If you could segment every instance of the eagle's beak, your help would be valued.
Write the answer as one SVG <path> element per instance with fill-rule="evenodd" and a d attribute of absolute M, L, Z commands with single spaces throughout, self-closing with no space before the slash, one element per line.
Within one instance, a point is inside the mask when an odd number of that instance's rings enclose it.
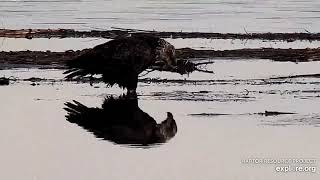
<path fill-rule="evenodd" d="M 169 71 L 174 69 L 177 67 L 171 63 L 169 63 L 166 61 L 156 61 L 154 65 L 157 67 L 158 67 L 162 70 L 169 70 Z"/>
<path fill-rule="evenodd" d="M 157 61 L 153 64 L 156 66 L 162 67 L 167 63 L 164 61 Z"/>
<path fill-rule="evenodd" d="M 173 62 L 171 64 L 171 66 L 177 66 L 177 61 L 175 57 L 171 59 L 173 60 L 169 62 Z"/>

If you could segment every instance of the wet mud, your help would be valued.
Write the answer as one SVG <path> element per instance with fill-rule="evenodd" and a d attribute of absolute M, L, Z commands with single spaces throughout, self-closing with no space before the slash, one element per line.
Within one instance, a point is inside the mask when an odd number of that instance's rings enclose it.
<path fill-rule="evenodd" d="M 289 76 L 283 76 L 275 77 L 260 79 L 215 79 L 202 80 L 182 79 L 178 79 L 156 78 L 142 77 L 148 74 L 148 73 L 142 73 L 143 75 L 139 77 L 138 82 L 143 83 L 165 84 L 172 85 L 200 85 L 198 86 L 207 85 L 247 85 L 254 86 L 279 85 L 320 85 L 320 82 L 316 79 L 320 78 L 320 74 L 305 74 Z M 37 77 L 23 78 L 10 77 L 8 78 L 4 77 L 0 78 L 0 85 L 9 85 L 9 82 L 29 82 L 33 85 L 38 85 L 42 83 L 60 83 L 66 81 L 70 81 L 78 83 L 88 83 L 92 86 L 95 84 L 103 82 L 103 79 L 100 77 L 93 77 L 89 76 L 87 77 L 78 78 L 72 79 L 61 79 L 41 78 Z M 242 96 L 232 100 L 244 100 L 246 101 L 250 99 L 247 95 L 251 93 L 270 94 L 284 93 L 288 94 L 293 94 L 298 92 L 319 94 L 320 91 L 315 89 L 315 90 L 289 91 L 284 92 L 270 91 L 252 91 L 246 90 Z M 166 97 L 166 99 L 175 98 L 175 100 L 188 100 L 188 92 L 183 91 L 179 91 L 172 94 L 167 94 L 166 92 L 158 93 L 151 95 L 154 97 Z M 200 98 L 202 97 L 197 97 L 196 100 L 199 101 L 207 99 L 207 94 L 212 92 L 210 91 L 197 91 L 192 93 L 192 98 L 193 100 L 195 95 L 203 95 L 205 99 Z M 306 78 L 312 80 L 305 81 Z M 293 81 L 293 79 L 298 79 L 300 80 Z M 214 100 L 211 97 L 210 100 Z"/>
<path fill-rule="evenodd" d="M 233 58 L 237 59 L 241 58 L 246 59 L 267 59 L 276 61 L 287 62 L 299 62 L 316 61 L 320 60 L 320 48 L 314 49 L 308 49 L 310 48 L 302 49 L 275 49 L 271 48 L 253 49 L 224 50 L 220 51 L 210 50 L 196 50 L 188 48 L 184 48 L 177 51 L 178 57 L 185 59 L 186 58 Z"/>
<path fill-rule="evenodd" d="M 262 116 L 266 118 L 260 121 L 259 125 L 264 126 L 284 127 L 291 126 L 308 126 L 319 127 L 320 125 L 320 118 L 319 114 L 313 114 L 303 115 L 295 113 L 287 112 L 270 111 L 266 111 L 264 112 L 254 113 L 234 114 L 213 113 L 207 113 L 189 114 L 189 116 L 202 118 L 204 117 L 208 117 L 229 116 L 237 116 L 235 117 L 244 116 Z"/>
<path fill-rule="evenodd" d="M 296 114 L 298 113 L 288 112 L 271 111 L 266 111 L 264 112 L 253 113 L 239 114 L 232 114 L 216 113 L 205 113 L 191 114 L 188 115 L 192 116 L 223 116 L 240 115 L 256 115 L 267 116 L 271 116 L 288 115 Z"/>
<path fill-rule="evenodd" d="M 224 58 L 233 59 L 265 59 L 284 62 L 299 62 L 320 61 L 320 48 L 312 49 L 307 48 L 305 49 L 275 49 L 271 48 L 257 49 L 249 49 L 227 50 L 221 50 L 223 51 L 215 50 L 197 50 L 188 48 L 176 49 L 177 58 L 183 62 L 181 68 L 179 71 L 184 71 L 188 72 L 196 70 L 195 66 L 189 63 L 184 63 L 187 61 L 192 61 L 192 59 L 197 59 L 201 58 L 206 59 L 226 59 Z M 65 63 L 70 60 L 79 55 L 89 50 L 87 49 L 75 51 L 71 50 L 63 52 L 39 51 L 22 51 L 0 52 L 0 68 L 10 68 L 25 66 L 35 66 L 39 68 L 64 68 Z"/>
<path fill-rule="evenodd" d="M 0 29 L 0 37 L 21 38 L 25 38 L 29 39 L 36 38 L 60 38 L 75 37 L 73 38 L 91 37 L 114 38 L 120 36 L 125 36 L 131 34 L 148 34 L 158 36 L 162 38 L 196 38 L 219 39 L 252 39 L 275 40 L 281 40 L 291 42 L 297 40 L 309 40 L 311 41 L 316 40 L 320 40 L 320 33 L 312 33 L 308 32 L 304 33 L 219 33 L 197 32 L 168 32 L 150 31 L 135 29 L 115 28 L 111 30 L 101 30 L 81 31 L 77 31 L 73 29 L 16 29 L 18 30 L 10 29 Z"/>
<path fill-rule="evenodd" d="M 77 56 L 78 55 L 80 55 L 80 51 L 76 51 L 56 52 L 52 52 L 48 51 L 44 52 L 38 51 L 14 51 L 10 52 L 0 52 L 0 62 L 2 69 L 5 68 L 12 68 L 24 66 L 28 66 L 33 67 L 31 66 L 40 67 L 38 66 L 45 68 L 63 68 L 65 63 L 69 60 Z"/>

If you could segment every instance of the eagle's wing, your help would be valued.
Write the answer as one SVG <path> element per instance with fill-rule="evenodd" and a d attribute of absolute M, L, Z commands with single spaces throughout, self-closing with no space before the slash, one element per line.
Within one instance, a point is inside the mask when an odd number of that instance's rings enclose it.
<path fill-rule="evenodd" d="M 149 44 L 142 40 L 133 38 L 123 38 L 110 41 L 106 43 L 99 45 L 75 58 L 67 63 L 69 70 L 64 73 L 67 74 L 66 78 L 71 78 L 80 76 L 84 76 L 88 74 L 102 74 L 108 72 L 111 74 L 115 74 L 126 71 L 133 71 L 138 74 L 147 68 L 152 62 L 154 58 L 153 49 L 149 45 Z"/>

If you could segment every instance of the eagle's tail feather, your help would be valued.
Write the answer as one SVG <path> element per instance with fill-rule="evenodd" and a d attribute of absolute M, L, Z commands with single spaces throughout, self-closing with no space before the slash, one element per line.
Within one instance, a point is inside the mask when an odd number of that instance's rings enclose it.
<path fill-rule="evenodd" d="M 85 54 L 67 62 L 66 65 L 68 69 L 68 70 L 63 73 L 63 74 L 67 74 L 66 79 L 70 79 L 78 77 L 82 77 L 91 74 L 95 74 L 92 72 L 91 71 L 95 68 L 91 67 L 95 65 L 95 63 L 91 62 L 86 56 Z"/>
<path fill-rule="evenodd" d="M 72 69 L 71 69 L 63 73 L 63 74 L 67 74 L 67 76 L 65 78 L 69 80 L 77 77 L 82 77 L 87 75 L 89 74 L 91 74 L 86 71 L 82 69 L 78 69 L 74 68 Z"/>

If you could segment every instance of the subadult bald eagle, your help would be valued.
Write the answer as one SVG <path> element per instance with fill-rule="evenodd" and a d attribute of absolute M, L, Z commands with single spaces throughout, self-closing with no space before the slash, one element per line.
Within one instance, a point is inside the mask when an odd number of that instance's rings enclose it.
<path fill-rule="evenodd" d="M 156 65 L 163 67 L 171 67 L 176 65 L 175 50 L 174 46 L 161 38 L 148 35 L 133 35 L 131 36 L 118 38 L 97 46 L 72 60 L 67 63 L 69 70 L 64 73 L 67 74 L 66 78 L 82 77 L 87 75 L 102 74 L 103 80 L 106 83 L 110 85 L 118 84 L 121 88 L 127 88 L 128 92 L 135 92 L 137 87 L 138 77 L 139 74 L 151 66 Z"/>

